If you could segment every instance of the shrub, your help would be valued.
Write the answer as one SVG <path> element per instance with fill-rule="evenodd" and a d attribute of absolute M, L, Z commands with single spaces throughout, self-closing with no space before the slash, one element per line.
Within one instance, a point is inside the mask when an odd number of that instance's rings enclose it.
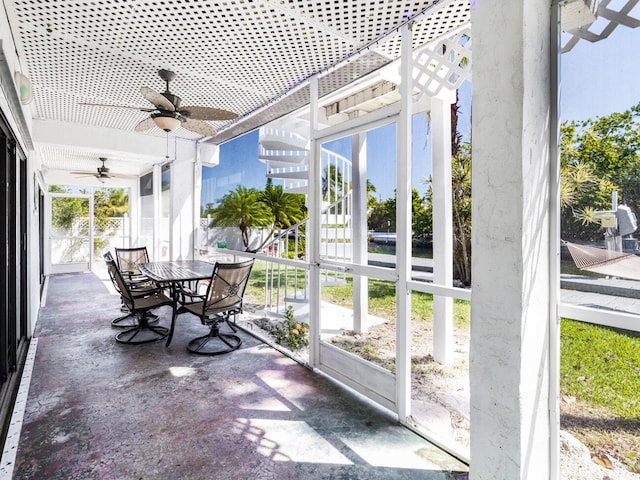
<path fill-rule="evenodd" d="M 274 336 L 277 343 L 292 350 L 297 350 L 309 346 L 309 336 L 308 338 L 309 326 L 307 323 L 295 321 L 293 308 L 290 304 L 286 309 L 285 314 L 285 319 L 281 322 L 272 325 L 269 329 L 269 333 Z"/>

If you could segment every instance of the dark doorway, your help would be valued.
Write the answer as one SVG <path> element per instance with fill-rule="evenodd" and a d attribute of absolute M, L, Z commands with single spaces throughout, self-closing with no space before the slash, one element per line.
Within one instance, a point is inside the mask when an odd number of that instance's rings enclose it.
<path fill-rule="evenodd" d="M 3 442 L 9 420 L 21 370 L 27 350 L 28 305 L 27 258 L 27 225 L 28 221 L 27 200 L 27 172 L 26 157 L 18 145 L 4 118 L 0 115 L 0 182 L 5 185 L 3 202 L 0 203 L 0 262 L 1 266 L 0 273 L 0 420 L 2 427 L 1 438 Z"/>

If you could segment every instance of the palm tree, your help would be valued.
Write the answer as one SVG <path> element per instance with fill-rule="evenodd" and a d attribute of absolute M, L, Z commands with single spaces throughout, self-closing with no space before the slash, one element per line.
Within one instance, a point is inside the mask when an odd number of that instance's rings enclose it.
<path fill-rule="evenodd" d="M 241 230 L 242 239 L 245 250 L 249 251 L 249 233 L 251 228 L 262 227 L 269 226 L 272 222 L 273 217 L 267 205 L 260 200 L 260 192 L 253 188 L 247 188 L 239 184 L 235 190 L 228 192 L 221 200 L 218 206 L 211 211 L 212 222 L 210 228 L 214 226 L 223 227 L 237 227 Z"/>
<path fill-rule="evenodd" d="M 286 228 L 302 220 L 304 213 L 304 195 L 285 193 L 281 185 L 275 186 L 269 181 L 264 191 L 260 192 L 260 199 L 270 210 L 273 216 L 273 230 Z"/>
<path fill-rule="evenodd" d="M 452 159 L 452 185 L 453 235 L 454 239 L 453 258 L 455 277 L 466 285 L 471 285 L 471 204 L 472 200 L 471 191 L 471 147 L 468 143 L 458 144 L 456 155 Z"/>
<path fill-rule="evenodd" d="M 334 164 L 330 164 L 323 170 L 322 181 L 322 192 L 323 200 L 327 201 L 331 203 L 337 200 L 339 195 L 343 192 L 343 176 L 341 170 Z"/>
<path fill-rule="evenodd" d="M 367 211 L 369 214 L 376 204 L 377 200 L 375 196 L 376 191 L 377 191 L 375 186 L 368 178 L 366 181 L 366 189 L 367 207 Z"/>

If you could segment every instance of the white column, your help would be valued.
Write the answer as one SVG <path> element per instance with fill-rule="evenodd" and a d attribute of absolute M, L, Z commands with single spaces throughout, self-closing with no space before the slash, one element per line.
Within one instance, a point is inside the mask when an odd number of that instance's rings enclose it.
<path fill-rule="evenodd" d="M 411 133 L 412 107 L 411 103 L 413 82 L 412 75 L 412 34 L 410 25 L 404 24 L 401 33 L 401 82 L 400 86 L 401 106 L 398 123 L 396 177 L 397 187 L 396 218 L 396 256 L 398 279 L 396 291 L 397 300 L 396 307 L 396 373 L 397 405 L 399 420 L 405 422 L 411 412 L 411 293 L 407 284 L 411 274 Z"/>
<path fill-rule="evenodd" d="M 154 207 L 153 212 L 153 251 L 151 260 L 156 261 L 160 260 L 160 228 L 162 221 L 162 166 L 159 162 L 153 165 L 153 203 Z"/>
<path fill-rule="evenodd" d="M 128 189 L 129 195 L 129 217 L 126 221 L 128 222 L 127 228 L 130 236 L 129 242 L 129 246 L 135 246 L 139 245 L 140 241 L 141 210 L 140 205 L 140 180 L 137 178 L 132 181 Z"/>
<path fill-rule="evenodd" d="M 353 227 L 352 231 L 351 245 L 354 264 L 367 265 L 368 261 L 367 242 L 367 194 L 366 133 L 363 132 L 352 136 L 352 170 L 353 176 L 351 218 Z M 360 275 L 354 275 L 353 282 L 354 331 L 360 333 L 366 332 L 369 326 L 368 321 L 368 278 Z"/>
<path fill-rule="evenodd" d="M 195 142 L 176 138 L 176 147 L 175 160 L 171 167 L 171 217 L 170 221 L 171 229 L 170 235 L 171 241 L 171 260 L 177 260 L 193 259 L 194 233 L 195 229 L 194 220 L 194 171 L 197 148 Z"/>
<path fill-rule="evenodd" d="M 432 138 L 433 245 L 434 273 L 434 284 L 446 286 L 452 286 L 453 274 L 453 242 L 452 209 L 451 160 L 451 104 L 455 102 L 455 91 L 446 91 L 445 99 L 441 98 L 433 98 L 431 112 Z M 435 295 L 433 305 L 433 322 L 434 334 L 433 339 L 434 359 L 441 364 L 451 364 L 454 346 L 453 329 L 453 298 Z"/>
<path fill-rule="evenodd" d="M 199 252 L 201 236 L 200 226 L 201 206 L 200 207 L 202 192 L 202 171 L 203 165 L 198 155 L 193 170 L 193 190 L 194 194 L 193 203 L 193 259 L 200 259 L 200 254 Z M 208 238 L 208 225 L 206 230 L 207 234 L 204 238 Z"/>
<path fill-rule="evenodd" d="M 309 190 L 309 216 L 307 236 L 307 260 L 310 264 L 309 279 L 309 334 L 310 338 L 309 353 L 309 362 L 312 367 L 319 367 L 320 331 L 320 311 L 321 299 L 320 270 L 319 266 L 320 256 L 319 252 L 320 238 L 320 219 L 322 207 L 321 182 L 321 165 L 320 144 L 316 139 L 318 128 L 318 78 L 313 76 L 310 80 L 310 136 L 311 140 L 309 164 L 308 168 L 309 174 L 308 182 Z"/>
<path fill-rule="evenodd" d="M 473 245 L 470 371 L 471 393 L 471 480 L 550 478 L 549 353 L 549 254 L 549 233 L 550 51 L 550 0 L 524 0 L 518 1 L 484 0 L 472 3 L 473 69 Z"/>

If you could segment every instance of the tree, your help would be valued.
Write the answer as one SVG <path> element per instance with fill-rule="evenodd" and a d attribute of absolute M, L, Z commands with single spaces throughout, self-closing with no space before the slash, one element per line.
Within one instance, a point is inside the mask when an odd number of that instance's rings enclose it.
<path fill-rule="evenodd" d="M 210 211 L 212 221 L 210 228 L 214 226 L 223 227 L 236 227 L 240 229 L 243 244 L 246 250 L 249 251 L 249 237 L 250 229 L 269 226 L 272 222 L 272 215 L 269 209 L 260 199 L 260 192 L 253 188 L 247 188 L 239 184 L 235 189 L 224 195 L 218 206 Z"/>
<path fill-rule="evenodd" d="M 599 226 L 594 222 L 593 213 L 598 210 L 611 210 L 611 193 L 617 190 L 622 200 L 636 212 L 640 211 L 640 180 L 637 173 L 640 169 L 640 103 L 623 112 L 578 122 L 565 122 L 561 127 L 561 180 L 562 238 L 595 241 L 602 241 L 602 232 Z"/>
<path fill-rule="evenodd" d="M 394 196 L 381 202 L 377 202 L 371 209 L 368 215 L 368 229 L 381 232 L 389 231 L 396 232 L 396 207 L 397 201 L 395 189 Z M 425 232 L 430 224 L 428 220 L 430 214 L 427 209 L 426 201 L 421 197 L 416 189 L 412 189 L 412 203 L 411 207 L 412 223 L 412 231 L 414 235 L 419 235 Z"/>
<path fill-rule="evenodd" d="M 345 193 L 343 190 L 343 177 L 342 172 L 335 164 L 331 164 L 324 168 L 322 176 L 322 192 L 323 200 L 333 203 L 338 199 L 338 197 Z"/>
<path fill-rule="evenodd" d="M 268 181 L 265 190 L 250 189 L 240 185 L 223 197 L 218 206 L 203 213 L 211 213 L 212 221 L 210 228 L 214 226 L 223 227 L 238 227 L 241 232 L 243 244 L 246 250 L 249 251 L 249 234 L 251 229 L 269 227 L 269 232 L 259 246 L 250 251 L 255 252 L 261 250 L 270 239 L 276 230 L 286 228 L 302 220 L 305 214 L 303 195 L 286 193 L 282 186 L 273 186 L 272 182 Z"/>
<path fill-rule="evenodd" d="M 472 212 L 471 179 L 471 146 L 468 142 L 458 145 L 457 153 L 452 159 L 452 184 L 453 234 L 454 239 L 453 252 L 454 277 L 466 285 L 471 285 L 471 216 Z"/>
<path fill-rule="evenodd" d="M 126 213 L 128 213 L 128 194 L 126 190 L 121 188 L 105 188 L 94 191 L 94 210 L 107 217 L 122 217 Z"/>
<path fill-rule="evenodd" d="M 598 177 L 608 180 L 619 187 L 628 204 L 636 211 L 640 208 L 640 182 L 637 175 L 640 170 L 640 102 L 623 113 L 613 113 L 607 116 L 580 122 L 571 122 L 563 126 L 563 164 L 574 164 L 578 162 L 584 162 L 593 166 L 594 172 Z"/>
<path fill-rule="evenodd" d="M 367 212 L 370 212 L 373 207 L 377 204 L 377 200 L 375 196 L 376 188 L 368 178 L 366 181 L 366 190 L 367 208 Z"/>
<path fill-rule="evenodd" d="M 396 200 L 395 189 L 394 191 L 394 196 L 383 201 L 377 202 L 371 209 L 368 215 L 368 229 L 371 230 L 381 232 L 391 231 L 395 232 L 396 226 Z"/>
<path fill-rule="evenodd" d="M 260 192 L 259 198 L 269 209 L 273 217 L 273 230 L 287 228 L 303 219 L 304 215 L 304 195 L 286 193 L 281 185 L 275 186 L 269 180 L 264 191 Z"/>
<path fill-rule="evenodd" d="M 259 193 L 260 201 L 266 205 L 270 213 L 272 218 L 270 231 L 261 244 L 257 247 L 256 251 L 261 250 L 271 238 L 276 230 L 283 229 L 290 227 L 294 224 L 299 222 L 305 217 L 304 196 L 305 195 L 286 193 L 281 185 L 273 186 L 270 178 L 264 190 Z"/>

